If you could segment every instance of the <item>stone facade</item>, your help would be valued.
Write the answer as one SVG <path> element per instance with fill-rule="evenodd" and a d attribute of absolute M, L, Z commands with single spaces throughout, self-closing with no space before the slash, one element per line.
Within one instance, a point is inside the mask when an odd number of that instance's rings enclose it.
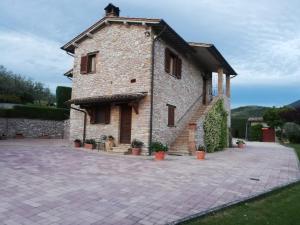
<path fill-rule="evenodd" d="M 161 40 L 157 40 L 155 43 L 155 51 L 154 56 L 155 60 L 154 81 L 154 87 L 153 124 L 153 139 L 170 145 L 185 127 L 196 109 L 202 104 L 203 78 L 203 72 L 190 60 L 185 57 L 179 52 Z M 182 59 L 182 78 L 178 79 L 165 72 L 164 66 L 165 50 L 166 46 L 170 49 Z M 168 110 L 167 103 L 176 106 L 175 113 L 175 127 L 168 127 Z M 207 87 L 207 94 L 211 93 L 211 79 L 209 79 Z"/>
<path fill-rule="evenodd" d="M 0 118 L 0 135 L 4 135 L 10 138 L 14 137 L 18 134 L 22 134 L 24 137 L 33 138 L 41 137 L 46 136 L 50 138 L 68 138 L 64 136 L 68 131 L 68 127 L 64 125 L 69 122 L 64 121 L 42 120 L 34 119 L 12 118 Z"/>
<path fill-rule="evenodd" d="M 112 24 L 104 27 L 93 35 L 93 37 L 86 39 L 79 44 L 75 51 L 73 74 L 72 98 L 79 98 L 106 95 L 140 92 L 147 92 L 148 94 L 139 104 L 139 115 L 132 111 L 132 131 L 131 139 L 136 138 L 144 142 L 147 147 L 149 139 L 150 121 L 151 68 L 151 61 L 152 39 L 144 34 L 147 28 L 143 26 L 130 26 L 118 24 Z M 101 135 L 112 135 L 118 144 L 119 138 L 120 114 L 119 106 L 112 106 L 110 124 L 89 124 L 89 117 L 87 121 L 86 134 L 86 138 L 100 138 Z M 70 139 L 82 138 L 83 126 L 83 113 L 71 109 Z M 98 51 L 96 62 L 96 72 L 92 74 L 80 74 L 80 62 L 81 56 L 94 51 Z M 131 83 L 131 79 L 136 79 L 136 83 Z"/>

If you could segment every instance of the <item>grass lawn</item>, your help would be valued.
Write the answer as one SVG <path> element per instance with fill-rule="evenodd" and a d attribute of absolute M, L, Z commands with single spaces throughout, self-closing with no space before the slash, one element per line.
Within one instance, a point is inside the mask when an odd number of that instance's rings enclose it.
<path fill-rule="evenodd" d="M 275 225 L 296 225 L 300 224 L 300 183 L 272 192 L 261 198 L 234 206 L 207 216 L 184 223 L 184 224 L 189 225 L 268 225 L 266 224 Z M 295 149 L 300 159 L 300 144 L 292 144 L 288 146 L 295 148 Z"/>

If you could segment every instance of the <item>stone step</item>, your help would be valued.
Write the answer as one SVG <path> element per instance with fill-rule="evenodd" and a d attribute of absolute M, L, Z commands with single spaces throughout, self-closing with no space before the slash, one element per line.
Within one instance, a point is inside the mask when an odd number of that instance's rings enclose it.
<path fill-rule="evenodd" d="M 128 154 L 129 152 L 129 150 L 131 146 L 130 144 L 121 144 L 119 145 L 115 147 L 113 147 L 112 151 L 109 151 L 113 153 L 124 154 Z"/>

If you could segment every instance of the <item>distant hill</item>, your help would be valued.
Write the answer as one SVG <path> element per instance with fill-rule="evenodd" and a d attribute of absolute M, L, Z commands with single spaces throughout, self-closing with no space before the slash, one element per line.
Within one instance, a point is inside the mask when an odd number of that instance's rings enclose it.
<path fill-rule="evenodd" d="M 288 105 L 291 106 L 295 108 L 299 108 L 300 106 L 300 100 L 294 102 L 290 104 Z"/>
<path fill-rule="evenodd" d="M 244 106 L 242 107 L 236 108 L 231 110 L 231 114 L 232 118 L 241 118 L 258 117 L 262 117 L 264 113 L 269 107 L 257 106 Z"/>

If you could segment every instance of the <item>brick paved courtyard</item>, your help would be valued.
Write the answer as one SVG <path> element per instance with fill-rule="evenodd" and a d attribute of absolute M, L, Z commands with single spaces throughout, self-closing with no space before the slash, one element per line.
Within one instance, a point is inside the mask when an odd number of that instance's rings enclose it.
<path fill-rule="evenodd" d="M 248 143 L 246 150 L 232 149 L 208 155 L 206 161 L 198 161 L 188 156 L 168 156 L 166 161 L 156 162 L 149 157 L 141 157 L 110 155 L 105 153 L 93 153 L 68 147 L 62 140 L 0 140 L 0 223 L 12 225 L 19 224 L 65 224 L 75 225 L 96 224 L 117 224 L 121 225 L 138 224 L 165 224 L 202 211 L 255 194 L 263 192 L 268 189 L 291 182 L 300 178 L 297 158 L 293 150 L 272 143 Z"/>

